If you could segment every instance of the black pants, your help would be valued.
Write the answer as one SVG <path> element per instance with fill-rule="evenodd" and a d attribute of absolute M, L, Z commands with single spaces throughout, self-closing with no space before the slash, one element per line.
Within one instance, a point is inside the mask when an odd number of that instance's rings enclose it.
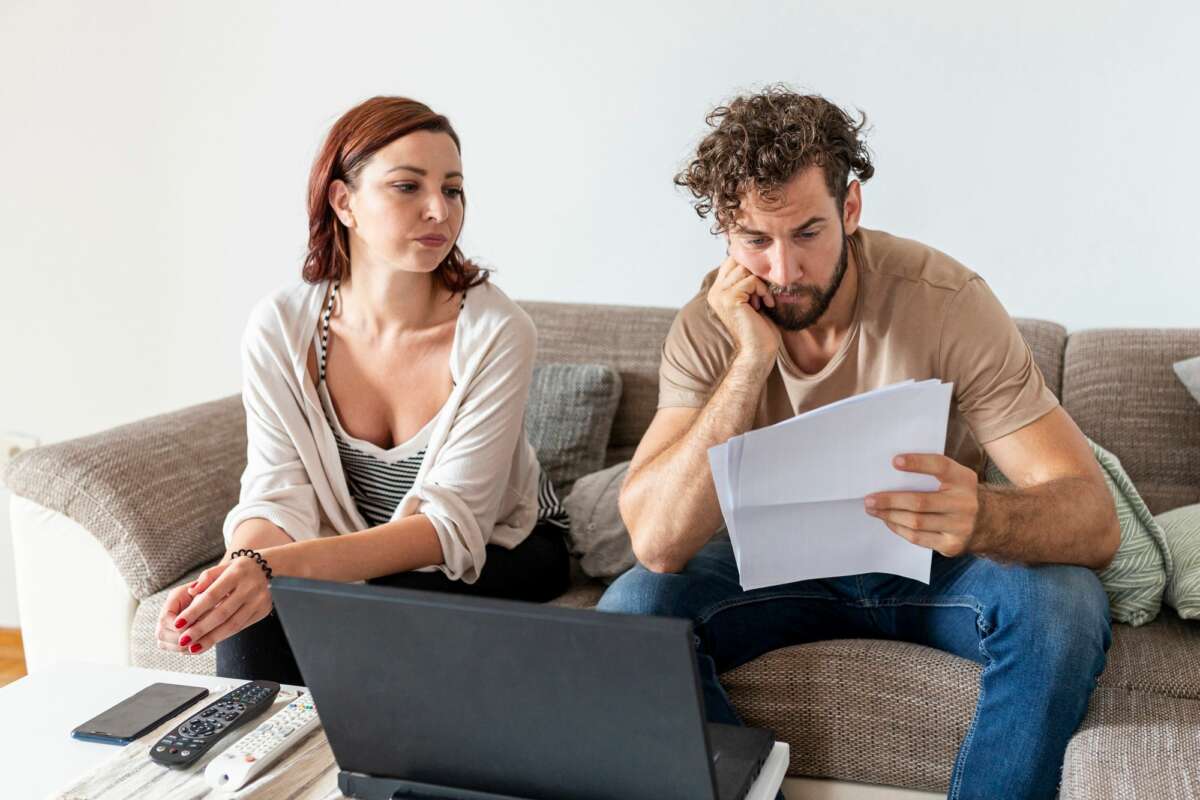
<path fill-rule="evenodd" d="M 471 584 L 449 579 L 441 572 L 408 572 L 389 575 L 370 580 L 370 584 L 538 602 L 546 602 L 564 593 L 569 585 L 569 559 L 563 531 L 556 527 L 542 524 L 537 526 L 521 544 L 511 550 L 488 544 L 485 565 L 477 581 Z M 262 679 L 298 685 L 305 684 L 276 613 L 272 614 L 216 645 L 217 674 L 222 677 L 245 679 Z"/>

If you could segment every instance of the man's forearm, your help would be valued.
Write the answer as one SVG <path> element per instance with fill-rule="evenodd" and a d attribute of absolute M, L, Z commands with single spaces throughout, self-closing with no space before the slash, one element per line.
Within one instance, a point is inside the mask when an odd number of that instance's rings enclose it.
<path fill-rule="evenodd" d="M 979 486 L 979 517 L 969 550 L 996 559 L 1030 564 L 1045 563 L 1074 564 L 1100 569 L 1108 564 L 1119 545 L 1120 531 L 1111 495 L 1105 486 L 1085 478 L 1064 478 L 1026 488 Z"/>
<path fill-rule="evenodd" d="M 707 542 L 721 525 L 722 519 L 707 454 L 708 449 L 748 430 L 753 423 L 764 383 L 774 363 L 747 357 L 734 359 L 719 386 L 682 437 L 629 475 L 621 495 L 621 510 L 639 559 L 647 568 L 661 572 L 678 571 Z"/>

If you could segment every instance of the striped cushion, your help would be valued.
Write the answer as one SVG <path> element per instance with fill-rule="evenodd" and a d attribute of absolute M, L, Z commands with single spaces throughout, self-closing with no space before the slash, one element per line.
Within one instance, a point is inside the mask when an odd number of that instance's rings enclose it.
<path fill-rule="evenodd" d="M 1173 563 L 1173 571 L 1166 588 L 1165 601 L 1177 610 L 1180 617 L 1191 619 L 1200 619 L 1200 504 L 1178 508 L 1164 513 L 1155 518 L 1163 530 Z"/>
<path fill-rule="evenodd" d="M 1144 502 L 1118 459 L 1112 454 L 1089 439 L 1089 443 L 1102 469 L 1106 483 L 1114 499 L 1121 530 L 1120 545 L 1112 563 L 1097 574 L 1110 600 L 1110 610 L 1113 621 L 1136 626 L 1150 622 L 1158 615 L 1168 575 L 1172 572 L 1171 558 L 1163 532 Z M 1003 485 L 1010 483 L 994 464 L 989 463 L 985 478 L 987 482 Z"/>

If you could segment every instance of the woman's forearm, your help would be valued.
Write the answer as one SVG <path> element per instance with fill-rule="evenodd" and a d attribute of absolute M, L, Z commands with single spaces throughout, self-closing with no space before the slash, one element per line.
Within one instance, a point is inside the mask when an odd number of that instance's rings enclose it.
<path fill-rule="evenodd" d="M 258 549 L 271 567 L 273 575 L 279 575 L 346 582 L 363 580 L 440 564 L 445 560 L 433 523 L 424 515 L 418 514 L 361 531 L 342 535 L 285 543 Z"/>
<path fill-rule="evenodd" d="M 247 548 L 258 550 L 293 543 L 292 537 L 283 529 L 266 519 L 262 518 L 252 518 L 243 521 L 236 527 L 222 562 L 228 560 L 230 553 L 240 549 Z"/>

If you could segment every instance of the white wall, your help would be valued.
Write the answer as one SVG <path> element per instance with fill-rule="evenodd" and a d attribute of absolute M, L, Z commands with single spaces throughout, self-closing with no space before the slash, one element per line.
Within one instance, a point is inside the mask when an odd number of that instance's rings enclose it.
<path fill-rule="evenodd" d="M 683 303 L 722 251 L 670 180 L 702 133 L 705 110 L 740 89 L 783 80 L 869 112 L 878 174 L 866 187 L 865 224 L 928 241 L 982 272 L 1013 314 L 1053 318 L 1069 326 L 1197 326 L 1200 167 L 1192 153 L 1200 119 L 1194 84 L 1200 75 L 1200 3 L 1028 2 L 983 5 L 945 0 L 892 4 L 854 0 L 803 2 L 283 2 L 19 2 L 0 5 L 0 141 L 5 185 L 0 195 L 0 430 L 24 431 L 50 442 L 237 391 L 237 340 L 252 302 L 296 274 L 305 243 L 304 192 L 308 166 L 328 125 L 353 103 L 377 93 L 410 94 L 449 114 L 462 134 L 470 204 L 465 249 L 498 268 L 497 282 L 518 298 L 675 306 Z M 0 626 L 15 621 L 14 602 L 0 563 Z M 0 520 L 0 549 L 7 550 L 7 514 Z"/>

